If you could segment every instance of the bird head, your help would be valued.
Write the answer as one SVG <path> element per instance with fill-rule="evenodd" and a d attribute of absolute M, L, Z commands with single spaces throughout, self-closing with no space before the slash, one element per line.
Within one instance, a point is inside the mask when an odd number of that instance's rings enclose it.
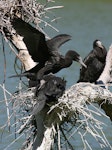
<path fill-rule="evenodd" d="M 76 61 L 86 68 L 88 67 L 84 64 L 84 63 L 81 57 L 77 52 L 73 50 L 69 50 L 66 55 L 67 56 L 71 58 L 72 60 Z"/>
<path fill-rule="evenodd" d="M 101 41 L 97 39 L 97 41 L 96 39 L 93 43 L 93 48 L 98 47 L 102 49 L 105 47 L 103 46 Z"/>

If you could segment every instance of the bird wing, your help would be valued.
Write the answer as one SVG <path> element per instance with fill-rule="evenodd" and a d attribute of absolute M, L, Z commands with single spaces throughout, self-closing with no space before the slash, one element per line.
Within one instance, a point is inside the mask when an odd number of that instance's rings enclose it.
<path fill-rule="evenodd" d="M 98 60 L 98 59 L 94 57 L 94 59 L 90 59 L 92 60 L 87 64 L 87 63 L 86 61 L 87 68 L 82 67 L 80 71 L 80 76 L 78 81 L 76 82 L 95 82 L 99 77 L 103 70 L 104 66 L 104 64 L 99 61 Z"/>
<path fill-rule="evenodd" d="M 18 34 L 23 37 L 23 40 L 29 52 L 29 53 L 34 61 L 37 62 L 46 62 L 44 61 L 48 60 L 49 54 L 47 45 L 45 39 L 45 35 L 41 32 L 33 27 L 33 26 L 19 18 L 14 18 L 11 23 L 12 23 L 13 28 L 16 30 L 17 34 Z"/>
<path fill-rule="evenodd" d="M 58 51 L 59 47 L 66 42 L 70 40 L 71 40 L 71 36 L 66 34 L 62 34 L 58 35 L 47 41 L 47 45 L 50 51 L 53 52 L 54 51 Z"/>
<path fill-rule="evenodd" d="M 93 73 L 90 71 L 92 66 L 91 65 L 93 64 L 95 57 L 93 50 L 91 51 L 90 52 L 86 57 L 85 57 L 83 61 L 84 63 L 87 67 L 86 69 L 83 65 L 80 69 L 80 76 L 78 81 L 76 82 L 88 82 L 86 81 L 90 82 L 91 78 L 93 77 Z M 95 71 L 93 68 L 94 72 L 95 72 Z"/>
<path fill-rule="evenodd" d="M 84 59 L 83 62 L 87 65 L 92 62 L 95 56 L 94 52 L 93 54 L 93 49 Z"/>

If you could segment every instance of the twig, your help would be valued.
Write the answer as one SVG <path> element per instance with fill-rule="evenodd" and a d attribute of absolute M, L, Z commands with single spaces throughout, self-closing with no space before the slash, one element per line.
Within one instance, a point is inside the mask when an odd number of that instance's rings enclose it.
<path fill-rule="evenodd" d="M 3 88 L 4 96 L 6 107 L 8 120 L 8 126 L 10 132 L 10 113 L 8 103 L 5 91 L 5 84 L 3 82 Z"/>

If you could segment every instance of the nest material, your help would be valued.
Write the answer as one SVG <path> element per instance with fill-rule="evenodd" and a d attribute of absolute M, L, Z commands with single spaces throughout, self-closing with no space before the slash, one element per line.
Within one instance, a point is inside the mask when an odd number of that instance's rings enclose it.
<path fill-rule="evenodd" d="M 111 92 L 96 85 L 88 83 L 80 83 L 74 85 L 64 92 L 66 93 L 60 98 L 59 97 L 58 103 L 50 107 L 50 109 L 48 113 L 47 112 L 48 116 L 46 116 L 46 120 L 45 124 L 47 127 L 44 133 L 44 137 L 41 146 L 37 149 L 39 150 L 42 148 L 43 150 L 47 150 L 51 148 L 52 144 L 54 145 L 53 136 L 57 135 L 57 144 L 58 149 L 65 148 L 68 144 L 68 148 L 74 149 L 75 147 L 71 144 L 70 143 L 71 138 L 72 138 L 78 133 L 80 134 L 80 138 L 86 150 L 88 147 L 92 149 L 91 145 L 89 143 L 87 139 L 86 141 L 86 137 L 88 134 L 99 143 L 101 149 L 102 148 L 107 147 L 111 149 L 112 149 L 111 145 L 107 142 L 103 142 L 105 141 L 105 137 L 103 131 L 103 129 L 104 123 L 98 120 L 96 116 L 102 116 L 107 117 L 106 115 L 102 113 L 99 109 L 92 104 L 93 101 L 93 103 L 97 103 L 102 100 L 104 101 L 102 102 L 108 101 L 111 105 L 112 103 L 112 96 Z M 88 108 L 88 104 L 92 106 L 92 108 Z M 51 144 L 48 149 L 48 145 L 51 141 Z M 46 139 L 50 139 L 48 140 L 46 142 Z"/>
<path fill-rule="evenodd" d="M 39 28 L 39 23 L 43 22 L 45 25 L 46 27 L 47 25 L 55 29 L 51 24 L 47 22 L 50 22 L 52 22 L 56 20 L 56 18 L 53 18 L 53 20 L 47 16 L 47 13 L 53 9 L 61 8 L 64 6 L 54 6 L 49 7 L 49 4 L 53 2 L 55 2 L 51 0 L 47 1 L 43 5 L 36 0 L 1 0 L 0 3 L 0 31 L 3 32 L 3 27 L 7 28 L 10 34 L 12 30 L 11 25 L 11 19 L 12 19 L 16 16 L 17 16 L 28 22 L 33 23 L 34 23 L 37 28 Z M 49 19 L 47 20 L 49 21 L 44 21 L 45 18 Z"/>
<path fill-rule="evenodd" d="M 37 113 L 32 115 L 32 113 L 31 113 L 35 107 L 36 106 L 38 110 L 39 105 L 36 105 L 39 99 L 35 97 L 35 88 L 33 88 L 25 90 L 21 90 L 10 98 L 9 103 L 13 103 L 13 114 L 12 114 L 16 119 L 14 124 L 16 124 L 16 133 L 17 139 L 21 138 L 21 135 L 25 134 L 26 136 L 26 140 L 23 145 L 23 149 L 33 149 L 34 145 L 38 150 L 42 149 L 45 150 L 49 150 L 52 146 L 60 148 L 65 148 L 66 146 L 69 148 L 74 149 L 73 145 L 70 143 L 71 139 L 72 138 L 78 133 L 82 142 L 86 149 L 91 146 L 86 138 L 87 134 L 91 135 L 92 138 L 96 140 L 100 147 L 101 148 L 105 148 L 107 147 L 111 149 L 112 148 L 105 136 L 104 132 L 103 131 L 104 123 L 96 118 L 100 116 L 107 117 L 105 114 L 92 104 L 92 102 L 97 103 L 102 100 L 105 100 L 102 102 L 104 102 L 108 101 L 111 105 L 112 103 L 112 96 L 111 92 L 96 85 L 88 83 L 79 83 L 72 86 L 72 87 L 65 91 L 65 94 L 57 100 L 59 101 L 54 103 L 47 103 L 43 110 Z M 37 137 L 40 136 L 41 133 L 43 135 L 40 147 L 37 143 L 39 143 L 40 138 Z M 7 146 L 9 148 L 14 142 Z M 88 104 L 93 107 L 91 108 L 88 107 Z M 42 133 L 39 132 L 41 131 Z M 56 143 L 54 142 L 57 141 Z"/>

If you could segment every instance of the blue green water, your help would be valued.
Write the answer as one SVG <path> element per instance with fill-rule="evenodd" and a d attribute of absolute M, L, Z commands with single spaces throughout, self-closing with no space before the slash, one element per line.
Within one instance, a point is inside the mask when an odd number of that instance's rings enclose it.
<path fill-rule="evenodd" d="M 100 39 L 107 49 L 107 51 L 109 47 L 112 42 L 112 1 L 110 0 L 93 0 L 95 1 L 89 0 L 60 0 L 56 1 L 55 5 L 63 5 L 64 7 L 65 8 L 55 10 L 53 14 L 48 14 L 55 16 L 60 17 L 62 18 L 53 23 L 53 25 L 61 32 L 57 33 L 52 29 L 48 27 L 44 30 L 52 37 L 60 33 L 64 33 L 69 34 L 72 36 L 72 40 L 63 45 L 60 49 L 61 54 L 65 54 L 67 50 L 72 49 L 76 50 L 82 57 L 83 59 L 92 49 L 92 44 L 95 39 Z M 16 86 L 18 85 L 18 79 L 9 79 L 8 76 L 10 76 L 15 73 L 14 72 L 13 65 L 14 59 L 14 55 L 10 53 L 8 47 L 6 46 L 7 67 L 6 70 L 7 73 L 6 78 L 6 87 L 12 92 L 16 90 Z M 67 80 L 67 87 L 69 87 L 74 84 L 78 80 L 79 74 L 79 69 L 80 67 L 78 63 L 74 62 L 71 67 L 62 70 L 56 75 L 63 77 Z M 101 118 L 101 120 L 105 122 L 107 125 L 105 128 L 105 132 L 106 136 L 112 146 L 112 124 L 109 119 Z M 0 75 L 0 85 L 3 81 L 3 71 L 4 71 L 3 67 L 3 63 L 4 63 L 3 59 L 2 46 L 0 49 L 0 62 L 1 66 Z M 5 116 L 4 112 L 6 112 L 5 108 L 5 106 L 3 111 L 3 106 L 4 105 L 0 104 L 0 110 L 1 108 L 0 117 L 0 124 L 3 124 Z M 10 137 L 5 141 L 0 140 L 0 149 L 3 149 L 10 141 Z M 17 142 L 16 142 L 15 146 L 9 150 L 14 150 L 18 149 L 21 144 L 21 141 Z M 78 140 L 76 146 L 76 150 L 82 150 L 81 143 L 80 145 L 80 140 Z M 98 147 L 94 146 L 95 145 L 94 140 L 92 144 L 94 148 L 94 150 L 99 149 Z M 0 97 L 2 100 L 3 94 L 1 88 L 0 89 Z M 7 135 L 10 133 L 6 132 L 5 134 Z M 106 150 L 108 149 L 103 149 Z"/>

